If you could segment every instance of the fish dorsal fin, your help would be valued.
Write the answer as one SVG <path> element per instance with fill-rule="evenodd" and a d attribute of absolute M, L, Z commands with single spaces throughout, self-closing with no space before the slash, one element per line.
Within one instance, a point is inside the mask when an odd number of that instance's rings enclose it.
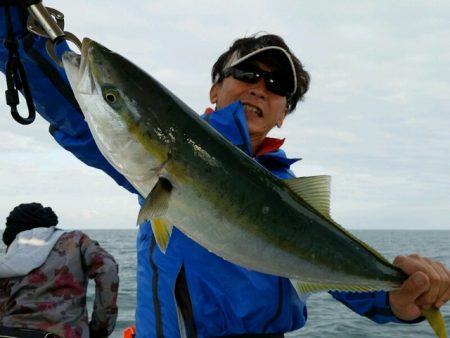
<path fill-rule="evenodd" d="M 317 176 L 300 177 L 286 180 L 284 182 L 299 196 L 325 217 L 331 220 L 330 209 L 330 185 L 331 177 L 327 175 L 319 175 Z"/>
<path fill-rule="evenodd" d="M 164 178 L 160 177 L 156 184 L 145 200 L 139 212 L 137 223 L 138 225 L 146 221 L 150 221 L 152 226 L 153 233 L 156 241 L 161 250 L 165 253 L 173 226 L 167 219 L 165 216 L 169 207 L 169 203 L 171 195 L 172 187 L 170 181 Z"/>
<path fill-rule="evenodd" d="M 332 223 L 341 231 L 351 238 L 359 243 L 374 254 L 381 260 L 388 264 L 392 264 L 387 259 L 372 247 L 355 236 L 332 219 L 330 213 L 330 189 L 331 177 L 327 175 L 316 175 L 318 176 L 297 177 L 299 178 L 289 179 L 284 181 L 289 187 L 294 192 L 324 217 Z M 318 286 L 306 285 L 307 289 L 311 288 L 319 291 Z M 348 291 L 355 291 L 353 288 Z"/>

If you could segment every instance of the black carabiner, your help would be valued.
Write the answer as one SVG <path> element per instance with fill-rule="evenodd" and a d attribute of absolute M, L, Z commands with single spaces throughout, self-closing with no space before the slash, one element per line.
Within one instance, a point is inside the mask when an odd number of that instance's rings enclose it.
<path fill-rule="evenodd" d="M 18 52 L 18 43 L 12 32 L 12 23 L 9 5 L 11 4 L 8 1 L 5 5 L 5 9 L 6 27 L 8 32 L 8 36 L 5 40 L 4 44 L 9 52 L 8 60 L 5 68 L 5 72 L 7 84 L 7 89 L 5 92 L 6 98 L 6 102 L 11 108 L 11 116 L 18 122 L 25 125 L 31 124 L 35 120 L 36 114 L 35 108 L 25 71 Z M 19 104 L 19 90 L 22 90 L 25 97 L 28 109 L 29 115 L 27 118 L 20 115 L 17 109 L 17 105 Z"/>
<path fill-rule="evenodd" d="M 9 57 L 5 68 L 5 72 L 7 84 L 7 89 L 5 92 L 7 105 L 11 106 L 11 116 L 19 123 L 25 125 L 31 124 L 35 120 L 36 114 L 35 108 L 26 75 L 25 70 L 17 52 L 17 42 L 6 39 L 5 44 L 9 51 Z M 17 109 L 19 102 L 19 96 L 18 92 L 22 89 L 26 100 L 29 115 L 26 118 L 20 115 Z"/>

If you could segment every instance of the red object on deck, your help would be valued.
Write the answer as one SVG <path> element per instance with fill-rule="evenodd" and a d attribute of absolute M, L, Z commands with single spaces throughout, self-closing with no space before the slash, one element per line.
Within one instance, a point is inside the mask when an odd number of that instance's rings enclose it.
<path fill-rule="evenodd" d="M 123 330 L 123 338 L 134 338 L 136 333 L 136 329 L 134 325 L 128 327 Z"/>

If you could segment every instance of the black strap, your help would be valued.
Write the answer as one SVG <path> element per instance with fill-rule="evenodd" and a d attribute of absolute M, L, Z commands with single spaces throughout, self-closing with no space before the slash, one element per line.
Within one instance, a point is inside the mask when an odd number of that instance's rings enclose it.
<path fill-rule="evenodd" d="M 24 328 L 20 328 L 6 327 L 0 326 L 0 338 L 59 338 L 59 336 L 44 331 L 33 329 Z"/>
<path fill-rule="evenodd" d="M 275 333 L 273 334 L 250 334 L 236 335 L 228 336 L 212 337 L 215 338 L 284 338 L 284 334 L 282 333 Z"/>
<path fill-rule="evenodd" d="M 154 311 L 155 321 L 155 330 L 157 338 L 164 338 L 164 330 L 161 306 L 159 299 L 158 290 L 158 285 L 159 279 L 158 268 L 154 260 L 154 253 L 157 248 L 156 243 L 155 237 L 151 234 L 151 240 L 149 258 L 149 262 L 152 269 L 152 290 Z"/>
<path fill-rule="evenodd" d="M 35 4 L 43 2 L 40 0 L 25 0 L 22 2 L 25 2 L 26 6 L 29 6 Z"/>
<path fill-rule="evenodd" d="M 6 98 L 6 102 L 11 108 L 11 116 L 18 122 L 25 125 L 32 123 L 35 119 L 36 114 L 34 105 L 26 74 L 18 52 L 18 42 L 14 35 L 9 3 L 8 1 L 5 6 L 6 30 L 7 28 L 8 35 L 4 43 L 9 52 L 8 60 L 6 64 L 5 71 L 7 85 L 7 89 L 5 92 Z M 26 118 L 20 115 L 17 109 L 19 102 L 19 97 L 18 92 L 22 89 L 26 100 L 29 115 Z"/>
<path fill-rule="evenodd" d="M 186 328 L 188 338 L 198 338 L 197 330 L 194 319 L 192 304 L 186 280 L 184 267 L 183 265 L 176 280 L 175 289 L 175 293 L 176 299 L 184 320 Z"/>

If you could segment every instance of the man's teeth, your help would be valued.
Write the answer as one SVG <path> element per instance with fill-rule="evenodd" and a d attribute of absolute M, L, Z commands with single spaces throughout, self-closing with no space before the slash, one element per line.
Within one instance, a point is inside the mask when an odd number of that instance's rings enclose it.
<path fill-rule="evenodd" d="M 245 107 L 247 111 L 255 113 L 257 116 L 262 117 L 262 115 L 263 115 L 261 110 L 253 106 L 247 105 L 245 105 Z"/>

